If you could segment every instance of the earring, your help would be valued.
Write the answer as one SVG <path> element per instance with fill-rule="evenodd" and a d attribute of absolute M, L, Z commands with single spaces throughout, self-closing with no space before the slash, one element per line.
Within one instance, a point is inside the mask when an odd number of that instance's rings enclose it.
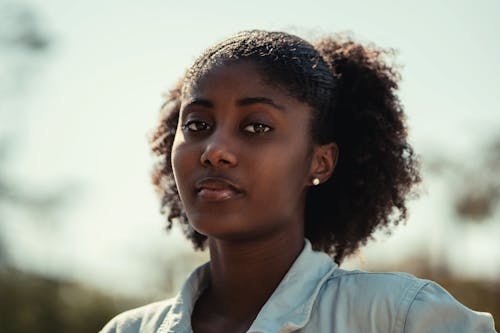
<path fill-rule="evenodd" d="M 315 177 L 316 178 L 313 178 L 312 182 L 315 186 L 320 184 L 320 182 L 319 178 Z"/>

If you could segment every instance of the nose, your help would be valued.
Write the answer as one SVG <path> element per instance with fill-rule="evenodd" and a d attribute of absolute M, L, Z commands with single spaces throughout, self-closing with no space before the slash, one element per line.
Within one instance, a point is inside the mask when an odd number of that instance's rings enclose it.
<path fill-rule="evenodd" d="M 205 166 L 222 167 L 233 167 L 237 165 L 238 161 L 236 155 L 230 146 L 230 139 L 225 136 L 221 134 L 214 133 L 207 139 L 205 148 L 201 156 L 200 160 L 201 164 Z"/>

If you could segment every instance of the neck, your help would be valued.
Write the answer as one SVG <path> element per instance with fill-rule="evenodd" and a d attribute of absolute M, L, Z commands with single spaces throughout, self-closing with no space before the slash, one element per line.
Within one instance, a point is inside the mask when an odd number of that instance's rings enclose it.
<path fill-rule="evenodd" d="M 211 285 L 207 292 L 215 311 L 222 315 L 232 318 L 244 320 L 253 319 L 272 294 L 301 251 L 304 245 L 303 232 L 297 232 L 297 235 L 276 235 L 263 239 L 247 241 L 227 241 L 210 239 L 209 243 L 211 260 L 210 266 L 211 270 Z"/>

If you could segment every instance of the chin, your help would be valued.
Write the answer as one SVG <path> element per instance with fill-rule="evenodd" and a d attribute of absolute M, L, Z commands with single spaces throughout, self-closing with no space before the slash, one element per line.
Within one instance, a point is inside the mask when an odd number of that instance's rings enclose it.
<path fill-rule="evenodd" d="M 257 230 L 254 230 L 256 226 L 254 223 L 246 223 L 240 219 L 237 220 L 225 218 L 217 218 L 217 216 L 213 216 L 209 218 L 205 218 L 201 220 L 197 219 L 189 220 L 192 227 L 199 233 L 209 238 L 214 239 L 226 240 L 228 241 L 245 240 L 254 237 L 261 233 Z"/>

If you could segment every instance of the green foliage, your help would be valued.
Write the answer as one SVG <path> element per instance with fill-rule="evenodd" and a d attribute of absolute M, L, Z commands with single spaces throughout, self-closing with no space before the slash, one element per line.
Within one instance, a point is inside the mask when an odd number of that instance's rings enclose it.
<path fill-rule="evenodd" d="M 2 333 L 41 332 L 49 332 L 53 333 L 64 332 L 80 333 L 98 332 L 108 320 L 123 310 L 138 306 L 140 301 L 116 298 L 76 284 L 52 279 L 15 271 L 0 272 L 0 325 Z"/>

